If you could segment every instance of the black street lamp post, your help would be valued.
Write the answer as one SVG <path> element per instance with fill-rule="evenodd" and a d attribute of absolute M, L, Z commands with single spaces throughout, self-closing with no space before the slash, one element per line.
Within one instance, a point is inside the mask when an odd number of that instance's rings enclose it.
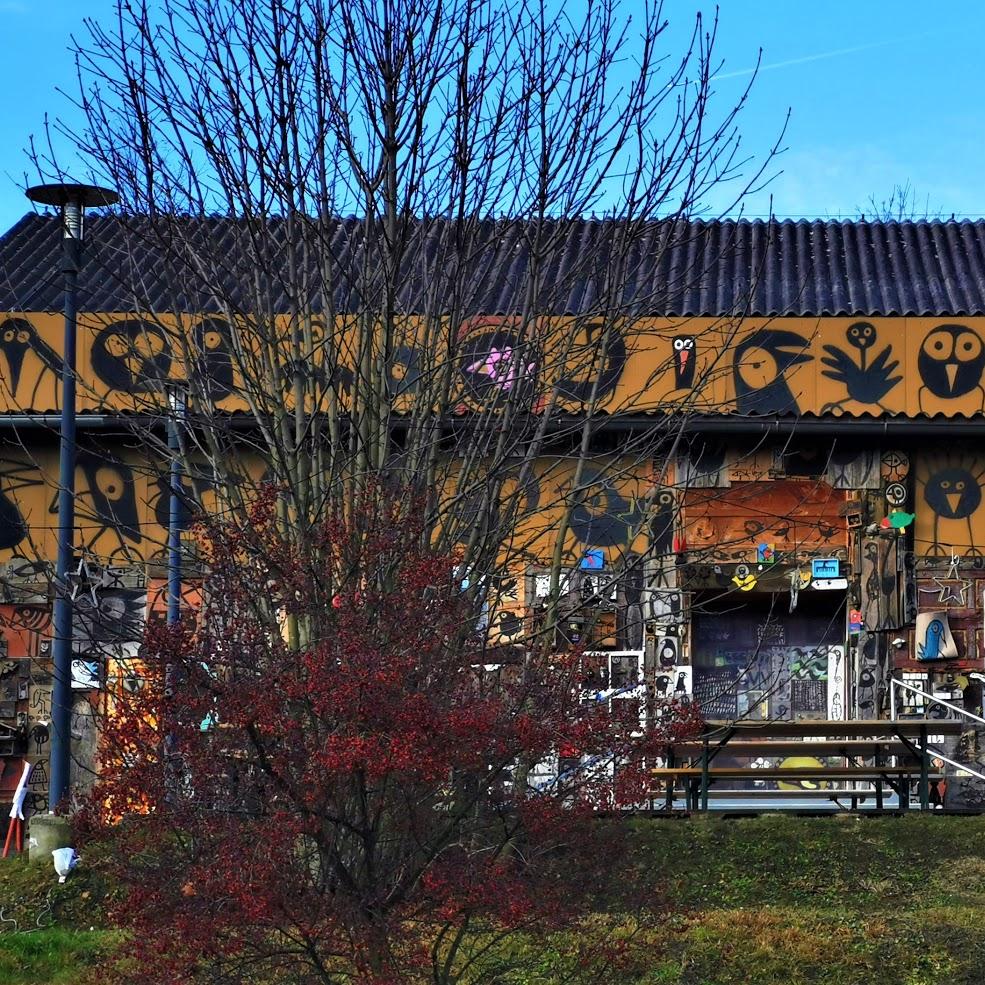
<path fill-rule="evenodd" d="M 54 676 L 50 754 L 49 809 L 53 810 L 68 793 L 70 770 L 70 740 L 72 639 L 72 601 L 69 579 L 72 566 L 75 516 L 76 400 L 76 355 L 78 276 L 83 261 L 84 213 L 87 207 L 112 205 L 119 200 L 117 194 L 109 189 L 73 183 L 35 185 L 25 193 L 35 203 L 60 207 L 62 222 L 62 271 L 64 278 L 64 342 L 63 346 L 57 553 L 53 626 L 53 652 Z"/>
<path fill-rule="evenodd" d="M 171 458 L 170 465 L 170 480 L 168 549 L 167 625 L 176 625 L 180 619 L 181 587 L 181 546 L 180 537 L 183 518 L 185 511 L 182 501 L 181 472 L 181 454 L 180 429 L 183 425 L 186 409 L 186 396 L 182 388 L 173 385 L 167 394 L 171 413 L 168 420 L 168 444 Z"/>

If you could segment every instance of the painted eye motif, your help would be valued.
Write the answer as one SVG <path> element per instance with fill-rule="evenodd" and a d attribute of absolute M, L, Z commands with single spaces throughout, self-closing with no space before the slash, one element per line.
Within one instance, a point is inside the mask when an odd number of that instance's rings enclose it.
<path fill-rule="evenodd" d="M 211 349 L 215 349 L 219 347 L 221 343 L 221 336 L 219 332 L 215 331 L 210 331 L 205 333 L 203 340 L 206 348 Z"/>
<path fill-rule="evenodd" d="M 28 332 L 25 330 L 19 330 L 17 333 L 17 337 L 18 341 L 24 343 L 28 342 L 30 337 Z"/>
<path fill-rule="evenodd" d="M 6 330 L 3 335 L 4 341 L 13 341 L 15 334 L 12 330 Z"/>
<path fill-rule="evenodd" d="M 949 489 L 951 485 L 950 480 L 945 480 L 940 483 L 941 488 L 945 490 Z"/>
<path fill-rule="evenodd" d="M 97 487 L 108 499 L 113 500 L 120 498 L 122 494 L 122 485 L 115 470 L 103 467 L 97 470 L 95 477 Z"/>
<path fill-rule="evenodd" d="M 959 336 L 955 345 L 955 355 L 958 360 L 963 362 L 970 361 L 980 356 L 982 351 L 982 343 L 978 336 L 970 332 L 966 332 Z"/>
<path fill-rule="evenodd" d="M 958 491 L 963 491 L 965 487 L 965 481 L 957 481 L 955 484 L 955 489 Z"/>
<path fill-rule="evenodd" d="M 926 351 L 935 358 L 942 359 L 950 357 L 953 351 L 954 340 L 949 332 L 937 331 L 928 337 L 925 344 Z"/>

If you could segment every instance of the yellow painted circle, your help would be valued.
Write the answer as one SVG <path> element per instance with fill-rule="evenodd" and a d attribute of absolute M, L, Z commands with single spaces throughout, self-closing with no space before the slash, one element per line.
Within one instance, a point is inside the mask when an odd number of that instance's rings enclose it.
<path fill-rule="evenodd" d="M 778 789 L 791 791 L 824 789 L 830 786 L 829 781 L 808 779 L 786 781 L 777 781 Z M 803 756 L 787 757 L 779 764 L 779 768 L 820 768 L 825 765 L 816 758 Z"/>

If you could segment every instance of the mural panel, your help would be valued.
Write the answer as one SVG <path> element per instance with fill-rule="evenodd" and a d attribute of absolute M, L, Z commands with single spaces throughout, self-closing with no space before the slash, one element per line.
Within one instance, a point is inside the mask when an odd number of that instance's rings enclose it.
<path fill-rule="evenodd" d="M 746 415 L 937 415 L 967 418 L 985 411 L 985 320 L 981 318 L 752 318 L 743 320 L 646 318 L 606 323 L 587 318 L 519 319 L 484 315 L 427 335 L 412 316 L 400 326 L 391 369 L 398 408 L 407 407 L 418 389 L 423 369 L 448 349 L 440 331 L 454 332 L 458 357 L 456 379 L 462 411 L 491 409 L 522 392 L 535 412 L 553 398 L 572 409 L 593 401 L 608 412 L 692 409 Z M 128 313 L 82 314 L 79 338 L 80 410 L 136 410 L 161 402 L 161 381 L 191 373 L 216 405 L 229 411 L 243 410 L 236 350 L 249 359 L 258 348 L 258 332 L 245 323 L 237 326 L 211 315 L 146 319 Z M 11 313 L 0 318 L 0 410 L 27 410 L 57 411 L 60 368 L 61 315 L 46 313 Z M 345 401 L 353 369 L 346 363 L 350 330 L 342 317 L 333 328 L 331 350 L 344 354 L 329 368 L 315 357 L 307 368 Z M 273 324 L 287 338 L 286 319 Z"/>

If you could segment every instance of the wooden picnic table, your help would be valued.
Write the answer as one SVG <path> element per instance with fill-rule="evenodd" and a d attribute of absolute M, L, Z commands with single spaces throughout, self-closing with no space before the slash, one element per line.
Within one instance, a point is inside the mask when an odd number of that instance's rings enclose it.
<path fill-rule="evenodd" d="M 964 728 L 962 722 L 951 720 L 896 719 L 886 720 L 708 721 L 698 738 L 667 745 L 667 766 L 653 771 L 654 778 L 667 777 L 666 807 L 672 810 L 675 778 L 686 781 L 689 806 L 707 811 L 710 785 L 718 779 L 764 780 L 769 779 L 799 779 L 798 773 L 808 769 L 812 778 L 868 780 L 875 783 L 877 808 L 882 809 L 883 782 L 897 792 L 901 809 L 908 809 L 910 785 L 914 775 L 918 775 L 921 809 L 929 809 L 930 765 L 932 754 L 928 748 L 930 736 L 961 734 Z M 780 768 L 775 770 L 747 767 L 712 768 L 713 759 L 727 749 L 737 755 L 753 755 L 762 755 L 785 750 L 783 754 L 809 756 L 831 755 L 875 759 L 874 766 Z M 698 758 L 698 765 L 678 766 L 677 760 L 687 755 Z M 891 767 L 881 761 L 894 755 L 899 762 L 905 755 L 909 761 Z M 800 739 L 798 743 L 774 741 Z M 734 750 L 730 743 L 738 737 Z"/>

